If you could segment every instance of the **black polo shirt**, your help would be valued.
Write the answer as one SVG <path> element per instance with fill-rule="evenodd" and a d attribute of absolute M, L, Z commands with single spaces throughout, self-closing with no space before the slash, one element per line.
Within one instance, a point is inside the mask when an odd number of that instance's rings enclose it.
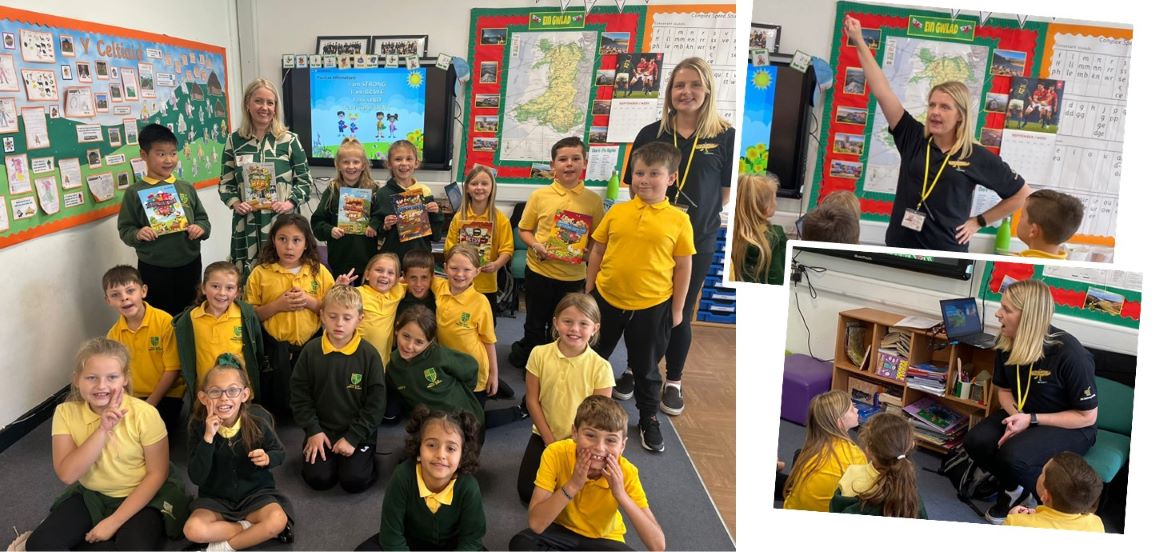
<path fill-rule="evenodd" d="M 917 232 L 902 225 L 906 208 L 916 208 L 921 196 L 926 151 L 926 147 L 931 148 L 929 175 L 930 184 L 942 167 L 946 154 L 934 144 L 929 143 L 924 126 L 906 111 L 891 133 L 901 157 L 901 161 L 894 204 L 886 235 L 886 245 L 896 247 L 968 252 L 968 244 L 958 244 L 956 237 L 956 228 L 964 223 L 970 216 L 975 188 L 979 184 L 995 192 L 1001 198 L 1012 197 L 1026 182 L 999 157 L 978 144 L 974 144 L 971 156 L 963 161 L 951 158 L 931 194 L 920 210 L 928 215 L 922 230 Z"/>
<path fill-rule="evenodd" d="M 713 253 L 716 249 L 717 234 L 721 225 L 720 214 L 722 207 L 722 189 L 731 187 L 732 171 L 737 160 L 734 150 L 735 129 L 731 128 L 712 138 L 699 140 L 681 198 L 680 203 L 689 207 L 688 211 L 694 235 L 696 254 Z M 660 125 L 659 121 L 644 127 L 638 134 L 632 146 L 631 152 L 646 144 L 657 141 L 673 144 L 674 132 L 666 132 L 658 136 Z M 693 136 L 687 138 L 677 135 L 677 145 L 682 155 L 676 184 L 668 189 L 667 196 L 672 203 L 677 196 L 677 186 L 681 183 L 691 151 L 695 144 Z M 632 176 L 631 156 L 623 176 L 624 184 L 631 184 Z"/>
<path fill-rule="evenodd" d="M 1008 353 L 999 351 L 996 358 L 994 374 L 992 379 L 995 386 L 1010 389 L 1016 403 L 1020 400 L 1019 384 L 1027 397 L 1022 409 L 1025 413 L 1052 413 L 1070 410 L 1086 411 L 1096 408 L 1098 404 L 1094 375 L 1095 370 L 1093 357 L 1075 337 L 1052 326 L 1049 331 L 1054 334 L 1055 343 L 1044 346 L 1044 357 L 1033 365 L 1032 370 L 1028 364 L 1019 367 L 1004 364 Z M 1031 380 L 1027 391 L 1027 374 Z"/>

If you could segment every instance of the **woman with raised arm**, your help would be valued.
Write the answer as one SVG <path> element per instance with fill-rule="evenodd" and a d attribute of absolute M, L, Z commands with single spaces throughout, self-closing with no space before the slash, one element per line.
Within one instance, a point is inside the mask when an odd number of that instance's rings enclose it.
<path fill-rule="evenodd" d="M 1022 177 L 1013 171 L 1001 158 L 973 141 L 975 121 L 970 115 L 971 100 L 968 88 L 959 81 L 948 81 L 935 85 L 929 92 L 927 117 L 924 124 L 908 114 L 863 39 L 860 21 L 846 15 L 843 29 L 856 49 L 869 88 L 886 118 L 901 160 L 894 203 L 885 238 L 886 246 L 968 252 L 969 241 L 978 230 L 1008 216 L 1020 208 L 1031 190 Z M 981 214 L 971 215 L 974 192 L 978 184 L 995 192 L 1002 200 Z"/>

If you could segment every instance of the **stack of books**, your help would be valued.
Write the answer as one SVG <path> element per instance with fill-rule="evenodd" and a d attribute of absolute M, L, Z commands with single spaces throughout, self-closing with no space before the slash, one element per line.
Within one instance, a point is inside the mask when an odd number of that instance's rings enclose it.
<path fill-rule="evenodd" d="M 927 396 L 905 407 L 904 411 L 908 416 L 914 427 L 914 434 L 917 438 L 945 449 L 950 449 L 961 442 L 968 427 L 968 416 L 950 409 Z"/>
<path fill-rule="evenodd" d="M 909 366 L 906 371 L 906 376 L 905 380 L 908 387 L 926 392 L 938 396 L 944 395 L 947 371 L 947 368 L 926 362 L 917 365 Z"/>
<path fill-rule="evenodd" d="M 890 330 L 882 339 L 880 345 L 880 351 L 893 350 L 895 354 L 907 358 L 909 354 L 911 339 L 911 333 L 894 330 Z"/>

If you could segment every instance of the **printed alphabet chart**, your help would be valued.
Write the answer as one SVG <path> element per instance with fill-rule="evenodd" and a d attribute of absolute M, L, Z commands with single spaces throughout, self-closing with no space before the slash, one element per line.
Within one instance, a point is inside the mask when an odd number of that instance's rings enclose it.
<path fill-rule="evenodd" d="M 699 56 L 709 62 L 714 72 L 718 113 L 728 120 L 734 121 L 736 60 L 735 53 L 735 19 L 734 6 L 726 6 L 723 11 L 714 11 L 724 7 L 714 6 L 701 6 L 689 11 L 677 11 L 677 6 L 650 6 L 648 11 L 647 32 L 647 44 L 643 45 L 642 51 L 665 52 L 661 82 L 668 82 L 674 66 L 684 58 Z M 663 97 L 657 104 L 657 113 L 661 112 Z"/>

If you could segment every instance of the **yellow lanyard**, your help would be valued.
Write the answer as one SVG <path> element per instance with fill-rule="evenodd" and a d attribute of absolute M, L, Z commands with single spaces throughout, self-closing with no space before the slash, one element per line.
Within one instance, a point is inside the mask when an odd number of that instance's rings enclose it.
<path fill-rule="evenodd" d="M 1020 413 L 1023 412 L 1023 408 L 1029 394 L 1031 381 L 1032 381 L 1032 373 L 1033 363 L 1031 363 L 1028 369 L 1028 375 L 1025 392 L 1023 391 L 1020 376 L 1020 366 L 1016 365 L 1016 379 L 1019 398 L 1017 406 Z"/>
<path fill-rule="evenodd" d="M 921 198 L 916 207 L 919 210 L 923 204 L 932 193 L 940 177 L 952 154 L 951 150 L 947 155 L 941 167 L 936 174 L 931 184 L 928 183 L 928 174 L 930 166 L 932 137 L 931 136 L 926 147 L 926 161 L 924 169 L 924 176 L 922 184 L 922 189 Z"/>
<path fill-rule="evenodd" d="M 696 134 L 696 128 L 695 131 L 694 142 L 684 171 L 678 184 L 678 192 L 674 203 L 680 203 L 680 199 L 682 191 L 685 185 L 699 140 Z M 675 148 L 678 148 L 678 144 L 677 137 L 678 133 L 675 127 L 673 134 L 673 140 Z"/>

